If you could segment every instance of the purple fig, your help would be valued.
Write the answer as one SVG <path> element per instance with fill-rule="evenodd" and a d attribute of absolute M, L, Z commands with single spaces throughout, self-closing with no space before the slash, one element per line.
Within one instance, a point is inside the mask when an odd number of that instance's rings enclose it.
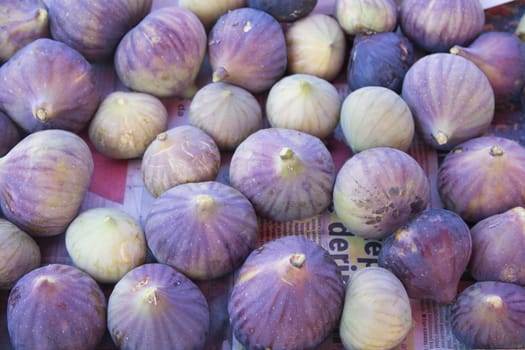
<path fill-rule="evenodd" d="M 244 262 L 235 280 L 228 305 L 229 316 L 235 337 L 248 349 L 287 349 L 292 350 L 315 349 L 330 333 L 337 325 L 342 310 L 344 295 L 344 287 L 337 265 L 325 249 L 313 241 L 301 236 L 286 236 L 266 243 L 252 252 Z"/>
<path fill-rule="evenodd" d="M 450 308 L 450 312 L 452 332 L 456 338 L 470 348 L 495 349 L 521 349 L 525 347 L 525 317 L 524 313 L 525 307 L 525 288 L 516 284 L 496 281 L 484 281 L 475 283 L 469 286 L 459 294 L 456 301 Z"/>
<path fill-rule="evenodd" d="M 438 191 L 445 207 L 457 213 L 466 221 L 473 224 L 492 215 L 500 213 L 517 206 L 525 206 L 525 200 L 525 148 L 513 140 L 496 136 L 483 136 L 466 141 L 459 145 L 448 153 L 440 165 L 438 173 Z"/>
<path fill-rule="evenodd" d="M 406 73 L 414 61 L 414 52 L 412 44 L 407 38 L 397 33 L 391 32 L 386 32 L 367 35 L 359 35 L 354 39 L 347 68 L 347 79 L 351 90 L 356 90 L 362 87 L 371 86 L 379 86 L 388 88 L 397 92 L 401 92 L 401 86 Z"/>
<path fill-rule="evenodd" d="M 22 136 L 16 125 L 13 122 L 6 114 L 0 111 L 0 158 L 9 152 L 8 151 L 18 143 L 22 137 Z"/>
<path fill-rule="evenodd" d="M 473 278 L 479 281 L 492 280 L 519 284 L 525 286 L 525 209 L 522 207 L 515 207 L 502 213 L 493 215 L 482 220 L 473 226 L 471 230 L 473 245 L 471 258 L 468 266 L 468 270 Z"/>
<path fill-rule="evenodd" d="M 481 34 L 485 23 L 485 14 L 480 0 L 442 0 L 438 1 L 418 0 L 403 0 L 400 5 L 399 22 L 402 32 L 417 46 L 429 52 L 445 52 L 455 45 L 467 45 L 479 35 Z"/>
<path fill-rule="evenodd" d="M 212 78 L 213 82 L 224 81 L 237 85 L 253 93 L 258 93 L 269 89 L 285 72 L 287 65 L 287 56 L 285 36 L 281 25 L 274 17 L 263 11 L 251 8 L 240 8 L 232 10 L 220 17 L 210 31 L 208 45 L 209 58 L 213 74 Z"/>
<path fill-rule="evenodd" d="M 48 12 L 46 7 L 42 0 L 19 0 L 17 1 L 4 1 L 0 2 L 0 63 L 6 61 L 16 52 L 24 46 L 37 39 L 49 36 L 49 21 Z"/>
<path fill-rule="evenodd" d="M 97 89 L 93 67 L 80 53 L 63 43 L 46 38 L 40 38 L 23 47 L 10 60 L 0 67 L 0 77 L 3 87 L 0 91 L 0 106 L 20 127 L 29 132 L 55 128 L 78 132 L 88 125 L 97 108 L 100 101 L 100 94 Z"/>
<path fill-rule="evenodd" d="M 433 300 L 442 304 L 449 304 L 454 301 L 458 292 L 459 283 L 471 256 L 472 242 L 469 227 L 456 213 L 443 209 L 428 209 L 418 215 L 386 238 L 379 254 L 378 261 L 379 266 L 389 269 L 401 280 L 411 298 Z"/>
<path fill-rule="evenodd" d="M 153 202 L 151 209 L 145 220 L 145 232 L 148 245 L 158 261 L 174 267 L 193 279 L 203 280 L 221 277 L 237 268 L 258 243 L 258 222 L 253 206 L 243 194 L 230 186 L 214 181 L 180 184 L 166 191 Z"/>
<path fill-rule="evenodd" d="M 49 19 L 51 35 L 56 40 L 63 42 L 80 53 L 89 60 L 100 61 L 111 58 L 117 45 L 123 36 L 145 16 L 151 10 L 152 0 L 108 0 L 101 2 L 86 0 L 77 0 L 73 1 L 63 0 L 44 0 L 49 10 Z"/>
<path fill-rule="evenodd" d="M 142 349 L 171 350 L 203 350 L 210 325 L 210 314 L 207 301 L 200 289 L 187 277 L 168 265 L 155 263 L 149 263 L 137 267 L 127 273 L 116 283 L 108 299 L 107 312 L 107 324 L 109 333 L 114 343 L 119 349 L 136 350 Z"/>
<path fill-rule="evenodd" d="M 70 265 L 58 264 L 50 264 L 35 269 L 23 276 L 11 290 L 7 302 L 7 324 L 11 343 L 15 349 L 40 349 L 45 350 L 68 349 L 88 350 L 95 349 L 101 341 L 106 329 L 106 298 L 99 285 L 86 273 Z"/>
<path fill-rule="evenodd" d="M 286 1 L 276 0 L 247 0 L 246 3 L 247 7 L 258 9 L 267 12 L 281 22 L 292 22 L 304 17 L 305 17 L 311 13 L 317 4 L 317 0 L 290 0 Z"/>
<path fill-rule="evenodd" d="M 403 82 L 401 95 L 411 109 L 415 120 L 417 132 L 426 143 L 439 150 L 449 150 L 458 144 L 471 138 L 479 136 L 487 131 L 494 117 L 495 105 L 494 93 L 487 77 L 474 63 L 463 57 L 447 53 L 435 53 L 420 58 L 410 67 L 406 74 Z"/>
<path fill-rule="evenodd" d="M 88 146 L 81 138 L 72 132 L 56 129 L 51 129 L 32 133 L 23 139 L 4 156 L 0 160 L 0 206 L 5 217 L 26 232 L 34 236 L 51 236 L 63 233 L 71 221 L 76 217 L 90 184 L 94 166 L 92 155 Z"/>
<path fill-rule="evenodd" d="M 116 50 L 114 60 L 116 73 L 124 85 L 135 91 L 149 93 L 157 97 L 192 97 L 196 90 L 195 80 L 205 56 L 206 48 L 206 33 L 203 25 L 195 14 L 183 7 L 173 6 L 159 8 L 151 12 L 122 38 Z"/>
<path fill-rule="evenodd" d="M 525 83 L 525 43 L 520 40 L 515 34 L 508 32 L 500 32 L 493 31 L 483 33 L 473 41 L 470 45 L 466 46 L 455 45 L 450 50 L 451 53 L 467 58 L 473 62 L 486 74 L 493 89 L 496 103 L 507 102 L 518 95 Z"/>

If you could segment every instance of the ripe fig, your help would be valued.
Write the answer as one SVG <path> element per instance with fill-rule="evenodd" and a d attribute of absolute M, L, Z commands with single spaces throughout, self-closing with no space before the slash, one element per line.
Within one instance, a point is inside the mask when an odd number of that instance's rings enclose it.
<path fill-rule="evenodd" d="M 291 350 L 314 349 L 324 340 L 337 325 L 343 305 L 344 287 L 337 265 L 325 249 L 313 241 L 301 236 L 285 236 L 264 244 L 249 255 L 240 269 L 233 286 L 228 304 L 228 311 L 233 332 L 237 340 L 249 349 L 286 349 Z"/>
<path fill-rule="evenodd" d="M 106 329 L 106 298 L 99 285 L 87 274 L 72 266 L 63 264 L 50 264 L 35 269 L 21 277 L 10 291 L 7 303 L 7 325 L 11 343 L 15 349 L 39 349 L 46 350 L 67 349 L 90 350 L 95 349 L 101 341 Z"/>
<path fill-rule="evenodd" d="M 486 74 L 493 89 L 496 103 L 506 102 L 518 96 L 522 88 L 525 84 L 525 44 L 513 33 L 507 32 L 491 31 L 480 34 L 469 46 L 454 45 L 450 50 L 451 53 L 467 58 L 473 62 Z"/>
<path fill-rule="evenodd" d="M 399 24 L 402 31 L 414 44 L 428 52 L 445 52 L 455 45 L 467 45 L 479 35 L 481 34 L 485 23 L 485 13 L 480 0 L 445 0 L 439 1 L 417 0 L 403 0 L 400 5 L 399 14 Z"/>
<path fill-rule="evenodd" d="M 319 214 L 329 207 L 331 200 L 331 194 L 335 177 L 335 166 L 330 152 L 319 138 L 297 130 L 278 128 L 266 128 L 253 133 L 238 146 L 234 152 L 230 163 L 229 176 L 231 184 L 241 192 L 251 201 L 259 215 L 271 220 L 284 221 L 303 219 Z"/>
<path fill-rule="evenodd" d="M 471 230 L 473 246 L 471 259 L 468 265 L 468 270 L 473 278 L 478 281 L 483 281 L 487 280 L 507 282 L 525 285 L 525 249 L 521 248 L 525 245 L 525 209 L 522 207 L 516 207 L 499 214 L 495 214 L 484 219 L 475 224 Z"/>
<path fill-rule="evenodd" d="M 374 147 L 355 154 L 343 164 L 337 175 L 333 191 L 333 201 L 335 212 L 349 231 L 358 236 L 373 239 L 385 238 L 427 207 L 430 197 L 430 186 L 428 177 L 422 168 L 412 156 L 398 149 L 387 147 Z"/>
<path fill-rule="evenodd" d="M 394 30 L 397 26 L 398 16 L 397 4 L 395 0 L 336 0 L 335 17 L 345 32 L 350 35 L 365 34 L 369 34 L 381 32 L 389 32 Z"/>
<path fill-rule="evenodd" d="M 209 33 L 208 48 L 209 61 L 213 72 L 212 80 L 216 82 L 223 81 L 237 85 L 253 93 L 258 93 L 268 90 L 285 72 L 287 65 L 287 54 L 285 37 L 280 23 L 266 12 L 251 8 L 239 8 L 230 11 L 219 18 Z"/>
<path fill-rule="evenodd" d="M 479 136 L 486 132 L 494 117 L 495 105 L 494 93 L 487 77 L 473 62 L 463 57 L 447 53 L 437 53 L 427 55 L 417 60 L 409 69 L 404 78 L 401 95 L 409 106 L 416 122 L 416 131 L 426 143 L 439 150 L 449 150 L 458 144 L 471 138 Z"/>
<path fill-rule="evenodd" d="M 197 127 L 190 125 L 181 125 L 160 133 L 149 145 L 144 153 L 141 164 L 142 179 L 147 190 L 156 197 L 170 188 L 183 183 L 215 180 L 218 174 L 221 162 L 221 155 L 218 147 L 212 137 Z"/>
<path fill-rule="evenodd" d="M 525 205 L 525 184 L 522 179 L 525 178 L 525 148 L 513 140 L 496 136 L 482 136 L 464 142 L 449 152 L 440 165 L 438 173 L 438 190 L 445 208 L 458 213 L 466 222 L 474 224 L 483 219 L 495 214 L 501 213 L 514 207 Z"/>
<path fill-rule="evenodd" d="M 460 293 L 456 301 L 451 307 L 450 312 L 452 331 L 456 338 L 470 348 L 497 349 L 520 349 L 525 347 L 525 320 L 523 313 L 525 306 L 525 288 L 516 284 L 496 281 L 484 281 L 472 284 Z"/>
<path fill-rule="evenodd" d="M 356 90 L 362 87 L 371 86 L 380 86 L 388 88 L 396 92 L 400 93 L 403 80 L 406 73 L 414 62 L 414 50 L 412 44 L 406 37 L 394 32 L 382 32 L 384 33 L 367 34 L 357 35 L 354 39 L 349 58 L 347 69 L 347 77 L 350 90 Z"/>
<path fill-rule="evenodd" d="M 12 120 L 4 113 L 0 111 L 0 158 L 9 152 L 8 151 L 18 143 L 22 137 L 22 136 L 19 130 Z"/>
<path fill-rule="evenodd" d="M 114 344 L 120 349 L 134 350 L 145 349 L 168 350 L 203 350 L 209 329 L 210 315 L 207 301 L 200 289 L 189 279 L 184 275 L 168 265 L 155 263 L 148 263 L 137 267 L 125 274 L 115 285 L 108 298 L 107 313 L 107 327 Z"/>
<path fill-rule="evenodd" d="M 94 1 L 84 0 L 69 1 L 65 0 L 44 0 L 49 10 L 49 21 L 51 34 L 54 39 L 63 42 L 70 47 L 78 51 L 85 57 L 91 61 L 100 61 L 111 58 L 117 45 L 123 36 L 143 18 L 151 10 L 152 0 L 107 0 L 102 3 Z"/>
<path fill-rule="evenodd" d="M 230 186 L 214 181 L 180 184 L 166 191 L 154 201 L 145 220 L 145 232 L 148 245 L 157 261 L 172 266 L 192 279 L 205 280 L 221 277 L 237 268 L 251 251 L 258 244 L 258 223 L 254 208 L 244 195 Z"/>
<path fill-rule="evenodd" d="M 159 8 L 151 12 L 126 34 L 119 43 L 115 53 L 114 62 L 116 73 L 125 86 L 135 91 L 148 93 L 158 97 L 192 97 L 196 90 L 195 80 L 204 59 L 206 48 L 206 33 L 203 25 L 195 14 L 186 8 L 177 6 L 168 6 Z"/>
<path fill-rule="evenodd" d="M 246 4 L 246 0 L 217 0 L 213 1 L 205 0 L 178 0 L 178 6 L 185 7 L 197 15 L 207 30 L 212 27 L 220 16 L 234 9 L 244 7 Z"/>
<path fill-rule="evenodd" d="M 19 1 L 2 1 L 0 4 L 0 23 L 2 24 L 0 28 L 0 63 L 7 61 L 14 53 L 24 46 L 37 39 L 49 36 L 49 20 L 47 8 L 42 0 L 21 0 Z"/>
<path fill-rule="evenodd" d="M 100 102 L 100 94 L 97 89 L 93 67 L 80 53 L 63 43 L 46 38 L 40 38 L 25 46 L 0 67 L 0 80 L 3 84 L 4 88 L 0 90 L 0 106 L 11 118 L 17 124 L 27 132 L 33 132 L 45 129 L 55 128 L 78 132 L 88 125 Z"/>
<path fill-rule="evenodd" d="M 309 15 L 313 10 L 317 4 L 317 0 L 290 0 L 286 1 L 276 0 L 247 0 L 246 3 L 247 7 L 258 9 L 267 12 L 281 22 L 292 22 Z"/>
<path fill-rule="evenodd" d="M 94 166 L 92 155 L 88 146 L 80 137 L 71 132 L 58 129 L 50 129 L 36 132 L 28 135 L 0 159 L 0 206 L 5 217 L 24 231 L 34 236 L 51 236 L 63 233 L 71 221 L 76 217 L 90 184 Z"/>
<path fill-rule="evenodd" d="M 455 300 L 460 280 L 468 264 L 472 249 L 472 241 L 470 231 L 468 226 L 458 214 L 445 209 L 428 209 L 419 214 L 386 238 L 379 254 L 378 261 L 379 266 L 386 268 L 394 273 L 402 282 L 411 298 L 432 300 L 442 304 L 450 304 Z"/>

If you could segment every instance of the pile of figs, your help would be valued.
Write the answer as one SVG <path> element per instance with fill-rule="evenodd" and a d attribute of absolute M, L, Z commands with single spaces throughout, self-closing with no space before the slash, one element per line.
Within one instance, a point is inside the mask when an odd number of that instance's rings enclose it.
<path fill-rule="evenodd" d="M 0 2 L 0 300 L 5 301 L 6 336 L 13 349 L 263 349 L 282 350 L 325 349 L 324 342 L 336 339 L 341 350 L 394 349 L 406 340 L 420 318 L 414 316 L 414 301 L 428 301 L 447 309 L 450 336 L 469 348 L 525 348 L 525 147 L 523 140 L 497 133 L 497 115 L 509 109 L 522 115 L 525 110 L 525 28 L 504 31 L 490 25 L 480 0 L 185 0 L 173 1 L 147 0 L 21 0 Z M 345 275 L 326 243 L 326 220 L 336 220 L 353 239 L 379 243 L 376 260 Z M 94 200 L 89 196 L 96 185 L 113 186 L 113 167 L 138 175 L 125 185 L 135 192 L 120 203 Z M 302 224 L 312 220 L 319 223 L 313 236 Z M 263 225 L 278 228 L 273 236 L 263 235 Z"/>

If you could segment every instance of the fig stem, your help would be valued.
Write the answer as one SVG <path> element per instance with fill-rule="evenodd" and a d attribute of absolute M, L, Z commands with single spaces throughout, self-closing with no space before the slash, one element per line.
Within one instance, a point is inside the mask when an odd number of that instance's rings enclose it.
<path fill-rule="evenodd" d="M 165 141 L 167 138 L 167 133 L 165 132 L 161 132 L 163 133 L 159 133 L 156 138 L 159 141 Z"/>
<path fill-rule="evenodd" d="M 223 80 L 228 77 L 228 73 L 226 69 L 223 67 L 219 67 L 213 72 L 212 77 L 212 81 L 214 82 L 218 82 Z"/>
<path fill-rule="evenodd" d="M 451 54 L 455 54 L 456 55 L 460 53 L 460 47 L 456 45 L 454 46 L 452 48 L 451 47 L 449 51 Z"/>
<path fill-rule="evenodd" d="M 438 131 L 434 136 L 434 138 L 437 144 L 441 146 L 446 144 L 448 141 L 448 137 L 444 132 L 440 131 Z"/>
<path fill-rule="evenodd" d="M 490 295 L 486 297 L 486 301 L 491 307 L 495 309 L 499 309 L 503 306 L 503 302 L 500 296 L 496 295 Z"/>
<path fill-rule="evenodd" d="M 501 156 L 505 153 L 504 152 L 503 148 L 498 145 L 497 145 L 490 147 L 490 155 L 493 156 Z"/>
<path fill-rule="evenodd" d="M 281 161 L 280 170 L 280 174 L 284 176 L 291 176 L 296 175 L 302 172 L 304 167 L 300 159 L 296 155 L 292 149 L 288 147 L 283 147 L 279 153 L 279 157 Z"/>
<path fill-rule="evenodd" d="M 48 120 L 48 116 L 47 111 L 43 108 L 38 108 L 35 113 L 35 117 L 40 121 L 42 122 L 46 122 Z"/>
<path fill-rule="evenodd" d="M 305 255 L 301 253 L 296 253 L 298 254 L 293 254 L 290 258 L 290 263 L 295 267 L 300 268 L 304 265 L 306 258 L 306 256 Z"/>
<path fill-rule="evenodd" d="M 149 304 L 156 305 L 158 304 L 158 300 L 157 289 L 154 287 L 150 287 L 144 291 L 143 296 L 144 301 L 148 303 Z"/>
<path fill-rule="evenodd" d="M 294 156 L 294 152 L 291 148 L 287 147 L 285 147 L 280 151 L 280 155 L 279 153 L 281 159 L 284 160 L 292 159 Z"/>

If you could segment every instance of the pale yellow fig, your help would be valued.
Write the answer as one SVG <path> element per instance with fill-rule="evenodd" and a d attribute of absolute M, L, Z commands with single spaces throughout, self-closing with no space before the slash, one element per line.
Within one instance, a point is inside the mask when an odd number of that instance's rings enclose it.
<path fill-rule="evenodd" d="M 212 1 L 206 0 L 179 0 L 178 5 L 186 8 L 193 12 L 201 21 L 207 29 L 211 28 L 218 18 L 230 10 L 246 6 L 246 0 L 216 0 Z"/>

